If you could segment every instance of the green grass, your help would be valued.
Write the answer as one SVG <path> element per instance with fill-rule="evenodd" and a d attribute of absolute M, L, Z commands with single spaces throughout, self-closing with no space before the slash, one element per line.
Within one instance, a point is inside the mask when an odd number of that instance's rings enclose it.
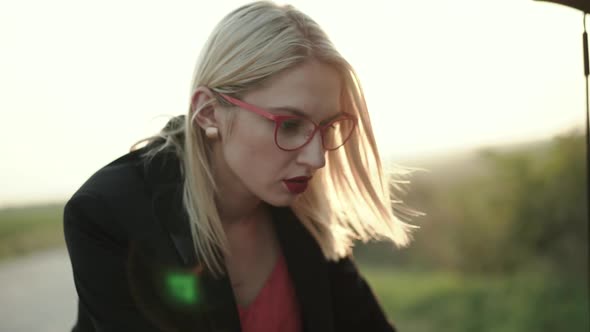
<path fill-rule="evenodd" d="M 421 271 L 417 272 L 366 266 L 362 266 L 361 270 L 378 297 L 389 318 L 402 332 L 424 332 L 428 331 L 447 332 L 481 332 L 485 331 L 502 332 L 555 331 L 589 331 L 588 284 L 580 280 L 565 280 L 561 277 L 540 274 L 532 271 L 511 276 L 481 277 L 464 277 L 450 273 Z"/>
<path fill-rule="evenodd" d="M 64 245 L 64 241 L 62 224 L 63 208 L 63 204 L 54 204 L 50 205 L 36 206 L 18 208 L 10 208 L 0 209 L 0 260 L 40 250 Z"/>

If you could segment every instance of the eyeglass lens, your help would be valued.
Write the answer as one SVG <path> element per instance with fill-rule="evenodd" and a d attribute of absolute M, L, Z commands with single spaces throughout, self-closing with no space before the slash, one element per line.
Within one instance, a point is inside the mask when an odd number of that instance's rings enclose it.
<path fill-rule="evenodd" d="M 282 121 L 277 129 L 276 138 L 277 143 L 281 148 L 289 150 L 300 148 L 310 140 L 310 136 L 313 132 L 315 128 L 315 124 L 310 120 L 303 118 L 295 118 Z M 350 136 L 354 127 L 354 120 L 343 118 L 332 121 L 328 127 L 324 128 L 322 135 L 324 148 L 328 150 L 333 150 L 343 145 Z"/>

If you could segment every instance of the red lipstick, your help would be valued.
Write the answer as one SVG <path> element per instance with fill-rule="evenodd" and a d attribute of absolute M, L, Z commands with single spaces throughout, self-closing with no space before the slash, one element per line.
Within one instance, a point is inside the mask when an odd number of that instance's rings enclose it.
<path fill-rule="evenodd" d="M 286 186 L 289 191 L 290 192 L 294 194 L 299 194 L 303 192 L 307 189 L 308 183 L 311 178 L 312 177 L 303 176 L 299 176 L 301 177 L 296 177 L 283 180 L 283 182 Z"/>

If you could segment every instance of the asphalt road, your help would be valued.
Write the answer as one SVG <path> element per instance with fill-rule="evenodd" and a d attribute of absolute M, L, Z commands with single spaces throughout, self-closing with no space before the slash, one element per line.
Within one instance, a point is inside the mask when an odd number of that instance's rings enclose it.
<path fill-rule="evenodd" d="M 0 332 L 65 332 L 70 331 L 75 319 L 77 307 L 77 297 L 72 278 L 71 268 L 66 249 L 62 248 L 29 255 L 0 263 Z"/>

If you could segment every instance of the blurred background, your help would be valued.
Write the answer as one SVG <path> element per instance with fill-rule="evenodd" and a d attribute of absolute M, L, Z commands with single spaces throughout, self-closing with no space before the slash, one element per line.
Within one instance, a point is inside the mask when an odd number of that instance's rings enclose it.
<path fill-rule="evenodd" d="M 438 1 L 368 0 L 361 2 L 294 0 L 289 2 L 315 19 L 360 74 L 380 148 L 387 163 L 422 169 L 398 177 L 404 189 L 398 193 L 407 205 L 426 214 L 410 221 L 419 227 L 409 248 L 396 249 L 385 243 L 358 244 L 355 253 L 359 266 L 399 331 L 588 331 L 588 234 L 584 138 L 585 104 L 581 37 L 583 13 L 564 6 L 527 0 L 452 0 Z M 169 117 L 187 111 L 191 76 L 199 51 L 213 27 L 225 14 L 247 1 L 121 1 L 26 0 L 0 3 L 0 122 L 2 161 L 0 165 L 0 294 L 0 331 L 64 331 L 74 323 L 76 298 L 62 232 L 62 210 L 65 202 L 94 171 L 128 151 L 133 143 L 159 130 Z"/>

